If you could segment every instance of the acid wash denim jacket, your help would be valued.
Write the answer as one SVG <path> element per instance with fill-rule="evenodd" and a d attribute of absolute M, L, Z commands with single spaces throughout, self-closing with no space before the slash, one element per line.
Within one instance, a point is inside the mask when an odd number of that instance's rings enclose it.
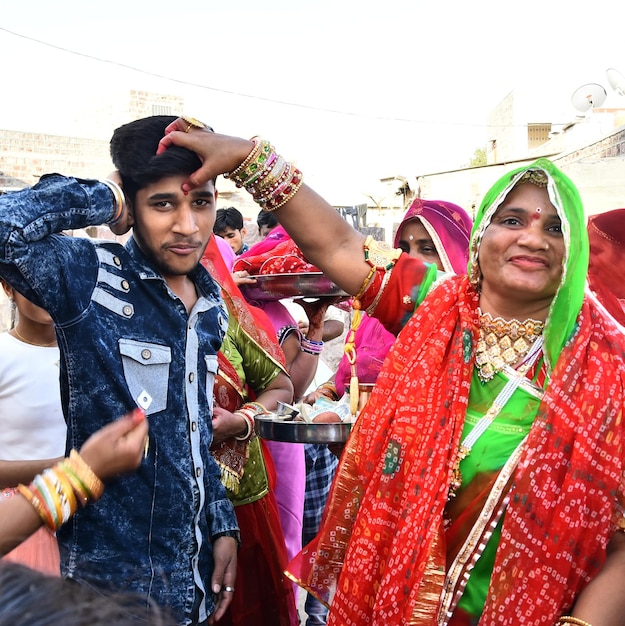
<path fill-rule="evenodd" d="M 191 275 L 200 296 L 190 315 L 131 237 L 126 245 L 67 236 L 60 231 L 104 223 L 113 216 L 114 204 L 110 188 L 96 181 L 67 178 L 55 174 L 44 177 L 32 188 L 0 195 L 0 274 L 27 298 L 48 311 L 54 320 L 61 354 L 61 396 L 68 427 L 67 449 L 79 448 L 92 432 L 138 406 L 145 410 L 149 423 L 149 451 L 137 472 L 108 482 L 103 498 L 81 510 L 59 532 L 63 575 L 101 586 L 132 590 L 176 611 L 183 625 L 205 620 L 215 608 L 210 583 L 213 566 L 211 537 L 239 530 L 233 508 L 222 487 L 219 470 L 209 451 L 212 438 L 212 399 L 218 352 L 228 322 L 218 286 L 201 264 Z"/>

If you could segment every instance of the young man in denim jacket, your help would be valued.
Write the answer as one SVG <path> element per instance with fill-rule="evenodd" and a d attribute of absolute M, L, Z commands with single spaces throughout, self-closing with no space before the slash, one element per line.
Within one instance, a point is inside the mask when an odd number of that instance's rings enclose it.
<path fill-rule="evenodd" d="M 175 117 L 158 116 L 133 122 L 116 130 L 111 141 L 111 153 L 129 205 L 115 183 L 73 179 L 54 174 L 42 178 L 35 187 L 0 196 L 0 274 L 26 297 L 47 310 L 53 318 L 61 351 L 61 393 L 68 430 L 67 448 L 78 448 L 97 428 L 138 406 L 145 410 L 150 426 L 145 459 L 136 474 L 123 476 L 108 485 L 100 501 L 80 511 L 59 533 L 63 575 L 99 587 L 105 586 L 134 591 L 162 605 L 172 607 L 183 624 L 211 624 L 221 616 L 229 604 L 234 587 L 238 528 L 233 508 L 221 486 L 219 469 L 210 454 L 213 381 L 217 368 L 217 353 L 228 324 L 218 285 L 199 263 L 214 223 L 216 194 L 214 181 L 183 195 L 180 183 L 200 165 L 195 153 L 177 148 L 155 158 L 156 148 L 165 128 Z M 133 234 L 126 245 L 62 236 L 60 231 L 113 221 L 116 233 L 133 226 Z"/>

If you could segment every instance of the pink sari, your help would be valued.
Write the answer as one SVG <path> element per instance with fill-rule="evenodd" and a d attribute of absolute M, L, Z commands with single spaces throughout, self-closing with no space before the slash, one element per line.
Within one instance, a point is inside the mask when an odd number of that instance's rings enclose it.
<path fill-rule="evenodd" d="M 277 502 L 289 559 L 293 558 L 302 548 L 302 535 L 306 474 L 304 445 L 271 441 L 266 441 L 273 458 L 277 476 L 277 480 L 274 492 Z M 289 256 L 294 263 L 300 263 L 299 257 L 291 254 L 294 244 L 282 227 L 278 226 L 263 240 L 254 245 L 248 251 L 237 258 L 234 265 L 235 270 L 245 269 L 254 274 L 255 261 L 262 255 L 267 255 L 277 247 L 286 252 L 288 247 Z M 297 323 L 282 304 L 278 302 L 264 302 L 256 301 L 252 303 L 265 312 L 273 325 L 280 344 L 292 332 L 299 332 Z"/>

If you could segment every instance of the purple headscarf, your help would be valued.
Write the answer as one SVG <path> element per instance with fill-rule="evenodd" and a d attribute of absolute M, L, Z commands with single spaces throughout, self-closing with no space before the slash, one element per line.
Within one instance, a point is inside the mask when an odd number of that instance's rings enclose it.
<path fill-rule="evenodd" d="M 415 199 L 406 213 L 396 234 L 393 247 L 399 247 L 400 236 L 404 226 L 409 222 L 418 219 L 423 225 L 433 241 L 442 263 L 444 271 L 459 274 L 467 273 L 469 242 L 472 225 L 472 220 L 464 209 L 452 203 L 444 201 Z"/>

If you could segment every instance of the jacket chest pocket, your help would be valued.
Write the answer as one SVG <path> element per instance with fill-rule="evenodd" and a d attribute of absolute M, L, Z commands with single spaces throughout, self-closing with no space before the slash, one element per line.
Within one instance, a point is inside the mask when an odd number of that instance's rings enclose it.
<path fill-rule="evenodd" d="M 119 339 L 119 346 L 125 379 L 131 394 L 137 405 L 145 411 L 147 415 L 154 414 L 167 408 L 167 397 L 171 357 L 171 349 L 167 346 L 128 339 Z"/>

